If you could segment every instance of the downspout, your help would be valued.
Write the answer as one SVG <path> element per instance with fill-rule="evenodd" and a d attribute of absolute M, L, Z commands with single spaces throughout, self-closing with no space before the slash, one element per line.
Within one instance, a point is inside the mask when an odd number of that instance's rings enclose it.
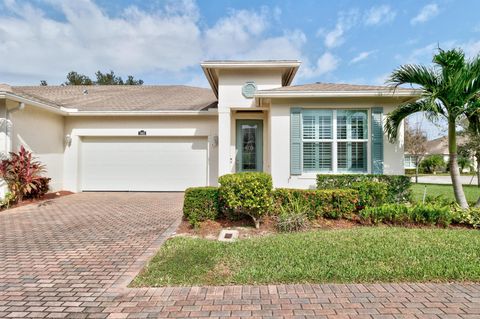
<path fill-rule="evenodd" d="M 12 151 L 13 139 L 11 135 L 11 131 L 9 127 L 13 126 L 10 119 L 10 114 L 15 113 L 15 112 L 24 110 L 25 106 L 24 102 L 19 102 L 17 106 L 9 110 L 7 106 L 5 106 L 5 121 L 6 119 L 5 128 L 5 137 L 6 135 L 5 142 L 5 149 L 7 157 L 10 151 L 11 152 Z"/>

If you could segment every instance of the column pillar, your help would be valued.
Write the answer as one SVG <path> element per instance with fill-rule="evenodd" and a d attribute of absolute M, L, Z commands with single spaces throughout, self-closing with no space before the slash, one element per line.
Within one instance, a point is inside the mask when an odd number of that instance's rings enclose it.
<path fill-rule="evenodd" d="M 230 151 L 231 133 L 231 116 L 230 109 L 226 108 L 219 108 L 218 119 L 218 175 L 219 177 L 223 175 L 231 173 L 231 166 L 233 162 L 232 155 Z"/>

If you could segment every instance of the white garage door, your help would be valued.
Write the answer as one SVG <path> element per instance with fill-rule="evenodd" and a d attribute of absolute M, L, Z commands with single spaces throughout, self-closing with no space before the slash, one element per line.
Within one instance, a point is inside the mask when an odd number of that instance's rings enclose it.
<path fill-rule="evenodd" d="M 207 147 L 208 143 L 206 138 L 186 137 L 86 137 L 82 138 L 81 159 L 81 178 L 82 190 L 87 191 L 182 191 L 191 186 L 203 186 L 207 184 Z"/>

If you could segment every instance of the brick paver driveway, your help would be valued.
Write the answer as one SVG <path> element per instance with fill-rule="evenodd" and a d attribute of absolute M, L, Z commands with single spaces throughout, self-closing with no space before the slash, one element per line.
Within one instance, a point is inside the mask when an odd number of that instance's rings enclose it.
<path fill-rule="evenodd" d="M 208 317 L 349 318 L 480 318 L 480 284 L 380 284 L 358 285 L 293 285 L 151 288 L 134 289 L 125 287 L 166 238 L 174 231 L 181 215 L 182 194 L 130 193 L 83 193 L 0 213 L 0 317 L 109 318 Z"/>

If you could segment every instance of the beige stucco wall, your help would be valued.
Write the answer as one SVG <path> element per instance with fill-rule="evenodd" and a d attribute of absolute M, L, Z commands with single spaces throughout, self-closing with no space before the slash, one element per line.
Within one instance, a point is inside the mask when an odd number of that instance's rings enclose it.
<path fill-rule="evenodd" d="M 50 185 L 51 191 L 57 191 L 63 189 L 63 164 L 64 142 L 64 117 L 32 106 L 26 105 L 24 109 L 10 114 L 11 126 L 11 150 L 16 151 L 23 145 L 27 149 L 31 151 L 46 167 L 45 175 L 52 178 Z M 18 102 L 7 101 L 7 107 L 11 109 L 18 106 Z"/>
<path fill-rule="evenodd" d="M 255 107 L 253 98 L 245 98 L 242 93 L 242 88 L 246 81 L 254 81 L 258 90 L 263 90 L 281 87 L 282 76 L 280 70 L 252 70 L 254 69 L 246 70 L 239 69 L 233 70 L 229 70 L 221 69 L 219 75 L 219 97 L 218 101 L 219 107 L 219 112 L 226 108 L 249 107 Z"/>
<path fill-rule="evenodd" d="M 290 107 L 338 109 L 344 108 L 367 109 L 380 106 L 384 107 L 384 115 L 392 111 L 397 103 L 387 99 L 379 99 L 375 100 L 369 99 L 357 100 L 347 99 L 327 99 L 309 100 L 309 101 L 297 99 L 298 100 L 282 100 L 284 101 L 273 100 L 269 115 L 269 130 L 268 134 L 271 141 L 269 145 L 270 151 L 271 165 L 270 169 L 275 187 L 304 188 L 315 188 L 315 174 L 305 174 L 298 176 L 290 176 Z M 384 174 L 404 174 L 403 161 L 403 133 L 395 144 L 390 144 L 384 135 Z M 370 142 L 367 150 L 368 158 L 368 171 L 371 172 L 371 159 Z M 369 137 L 371 128 L 371 117 L 369 112 Z M 399 131 L 403 132 L 403 128 Z"/>
<path fill-rule="evenodd" d="M 64 180 L 64 188 L 71 191 L 80 191 L 80 177 L 79 153 L 81 149 L 81 138 L 84 136 L 138 136 L 138 130 L 146 130 L 148 136 L 200 136 L 208 138 L 208 147 L 209 185 L 216 185 L 218 178 L 218 149 L 215 143 L 215 136 L 218 136 L 218 125 L 216 116 L 122 116 L 110 117 L 104 116 L 92 117 L 74 116 L 66 118 L 65 127 L 65 134 L 70 134 L 72 139 L 71 145 L 67 147 L 65 151 Z"/>
<path fill-rule="evenodd" d="M 263 90 L 281 87 L 282 79 L 282 73 L 280 70 L 254 69 L 221 69 L 219 73 L 218 122 L 219 142 L 218 152 L 219 156 L 218 165 L 219 175 L 235 172 L 235 167 L 236 147 L 235 143 L 236 121 L 237 118 L 264 119 L 264 133 L 268 128 L 268 120 L 264 114 L 235 114 L 234 109 L 252 108 L 256 108 L 255 99 L 251 98 L 246 98 L 242 93 L 242 88 L 246 81 L 254 81 L 258 90 Z M 264 151 L 264 169 L 269 172 L 269 153 Z M 268 143 L 266 132 L 264 135 L 264 143 Z"/>

